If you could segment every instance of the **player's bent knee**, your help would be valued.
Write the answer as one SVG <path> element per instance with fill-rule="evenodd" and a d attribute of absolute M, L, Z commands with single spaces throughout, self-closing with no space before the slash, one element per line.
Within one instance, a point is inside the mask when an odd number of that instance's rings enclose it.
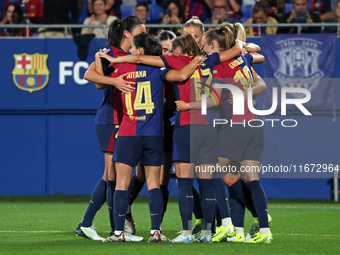
<path fill-rule="evenodd" d="M 259 180 L 258 176 L 257 178 L 244 178 L 245 183 L 246 182 L 249 182 L 257 180 Z"/>
<path fill-rule="evenodd" d="M 237 182 L 238 178 L 224 178 L 223 180 L 226 186 L 227 185 L 229 187 L 233 185 L 233 184 Z"/>

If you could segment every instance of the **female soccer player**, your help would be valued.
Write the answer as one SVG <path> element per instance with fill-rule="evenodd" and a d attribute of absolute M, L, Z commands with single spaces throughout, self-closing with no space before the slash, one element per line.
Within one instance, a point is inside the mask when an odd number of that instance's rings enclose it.
<path fill-rule="evenodd" d="M 266 201 L 266 196 L 261 184 L 259 182 L 259 174 L 252 172 L 244 176 L 244 181 L 239 175 L 233 176 L 228 175 L 228 178 L 224 178 L 224 183 L 228 186 L 230 197 L 229 202 L 233 208 L 231 212 L 233 221 L 237 231 L 237 235 L 229 240 L 236 242 L 243 242 L 244 240 L 248 240 L 255 236 L 259 231 L 260 227 L 258 213 L 254 203 L 253 196 L 255 193 L 250 191 L 249 185 L 251 186 L 260 184 L 258 195 L 259 199 L 266 208 L 263 210 L 267 211 L 267 203 L 262 201 Z M 230 28 L 234 35 L 234 38 L 246 42 L 246 34 L 242 24 L 238 23 L 232 24 L 225 22 L 220 25 Z M 251 70 L 254 78 L 253 95 L 257 95 L 263 92 L 266 88 L 266 84 L 251 66 Z M 244 216 L 245 206 L 252 214 L 254 219 L 254 223 L 251 228 L 245 239 L 244 238 Z M 272 220 L 268 213 L 268 223 L 264 220 L 262 220 L 263 226 L 267 226 Z M 243 91 L 246 101 L 247 97 L 247 90 Z M 265 230 L 262 232 L 266 233 L 269 231 Z M 228 164 L 227 160 L 224 164 Z M 248 182 L 253 182 L 249 184 Z"/>
<path fill-rule="evenodd" d="M 170 176 L 170 171 L 172 164 L 172 141 L 173 127 L 171 124 L 169 119 L 172 117 L 175 110 L 174 104 L 175 98 L 172 84 L 168 82 L 165 88 L 164 111 L 164 165 L 161 166 L 160 185 L 161 190 L 163 198 L 163 213 L 162 220 L 167 207 L 167 205 L 169 194 L 168 187 Z M 125 230 L 131 234 L 135 234 L 136 230 L 136 225 L 133 218 L 132 213 L 132 204 L 139 194 L 143 187 L 145 182 L 145 174 L 144 167 L 139 164 L 136 169 L 136 173 L 132 176 L 129 188 L 128 190 L 129 194 L 129 203 L 128 210 L 126 215 L 125 224 Z M 162 30 L 158 36 L 157 40 L 162 46 L 162 55 L 172 55 L 172 44 L 176 36 L 172 31 L 168 30 Z M 168 241 L 169 239 L 165 237 L 160 226 L 160 228 L 162 241 Z"/>
<path fill-rule="evenodd" d="M 114 197 L 114 207 L 115 233 L 103 241 L 106 242 L 120 242 L 125 241 L 124 234 L 124 223 L 125 217 L 128 207 L 128 189 L 133 169 L 138 163 L 144 165 L 146 180 L 149 192 L 149 206 L 151 218 L 151 229 L 149 242 L 161 242 L 159 229 L 161 221 L 163 208 L 162 195 L 160 189 L 160 167 L 163 163 L 163 140 L 162 136 L 163 130 L 163 117 L 164 81 L 186 81 L 194 71 L 199 63 L 203 58 L 201 57 L 189 63 L 180 71 L 172 70 L 165 68 L 157 68 L 145 65 L 123 64 L 116 66 L 117 74 L 128 73 L 126 77 L 127 79 L 136 83 L 134 92 L 126 93 L 121 95 L 124 110 L 124 114 L 120 129 L 114 154 L 112 160 L 116 162 L 117 182 Z M 133 55 L 142 54 L 148 54 L 161 55 L 161 45 L 153 40 L 152 36 L 144 33 L 134 37 L 131 52 Z M 102 53 L 101 56 L 111 60 L 115 59 Z"/>
<path fill-rule="evenodd" d="M 108 75 L 114 70 L 103 63 L 103 67 L 100 59 L 96 53 L 96 62 L 92 63 L 86 72 L 84 78 L 96 84 L 97 89 L 103 89 L 104 93 L 104 99 L 100 108 L 98 109 L 95 122 L 96 126 L 96 130 L 101 149 L 104 153 L 105 167 L 103 176 L 93 191 L 89 205 L 82 221 L 76 228 L 76 235 L 82 236 L 94 240 L 103 240 L 91 226 L 96 213 L 101 207 L 106 199 L 109 210 L 111 228 L 111 232 L 114 231 L 113 208 L 113 196 L 116 184 L 114 179 L 116 179 L 114 165 L 112 162 L 112 157 L 115 145 L 114 141 L 119 128 L 120 121 L 119 112 L 120 97 L 117 88 L 124 91 L 130 90 L 129 84 L 131 83 L 123 80 L 124 75 L 116 78 L 110 78 L 104 75 Z M 110 26 L 107 45 L 111 48 L 110 54 L 114 57 L 125 56 L 130 48 L 132 37 L 146 30 L 143 24 L 136 16 L 129 16 L 121 20 L 116 19 Z M 142 238 L 135 238 L 130 235 L 126 236 L 133 241 L 141 241 Z"/>
<path fill-rule="evenodd" d="M 200 49 L 201 48 L 202 50 L 202 40 L 204 32 L 204 25 L 197 16 L 193 16 L 184 24 L 183 29 L 183 35 L 185 35 L 189 34 L 193 35 Z"/>
<path fill-rule="evenodd" d="M 248 126 L 248 124 L 243 125 L 242 123 L 253 123 L 254 116 L 250 111 L 248 107 L 247 98 L 244 105 L 245 109 L 245 115 L 229 115 L 232 108 L 230 104 L 224 101 L 225 116 L 230 116 L 231 125 L 224 125 L 220 132 L 220 139 L 222 142 L 222 151 L 220 151 L 219 165 L 224 166 L 229 164 L 233 161 L 240 162 L 241 168 L 258 169 L 263 147 L 263 128 Z M 263 242 L 270 243 L 272 238 L 268 223 L 267 206 L 266 197 L 258 178 L 258 171 L 245 171 L 244 176 L 251 194 L 253 204 L 258 215 L 260 224 L 260 232 L 246 242 L 253 243 Z M 254 81 L 250 65 L 255 58 L 259 58 L 259 55 L 253 56 L 247 53 L 244 57 L 240 56 L 222 64 L 221 70 L 215 70 L 215 74 L 214 78 L 221 78 L 232 77 L 232 79 L 227 79 L 225 83 L 234 85 L 245 91 L 254 84 Z M 232 187 L 230 190 L 230 205 L 233 209 L 232 212 L 243 212 L 241 215 L 234 215 L 233 222 L 236 227 L 236 236 L 230 241 L 244 241 L 243 226 L 244 218 L 244 205 L 242 210 L 238 210 L 240 203 L 235 203 L 242 194 L 242 186 L 240 182 L 237 189 L 233 186 L 239 182 L 239 174 L 235 179 L 235 175 L 228 173 L 225 177 L 228 186 Z M 204 46 L 207 51 L 213 51 L 213 47 L 220 47 L 222 41 L 218 40 L 224 35 L 220 32 L 226 27 L 209 31 L 204 38 Z M 227 36 L 227 41 L 233 43 L 234 38 L 230 32 Z"/>
<path fill-rule="evenodd" d="M 184 24 L 183 31 L 183 35 L 185 35 L 189 34 L 193 35 L 200 49 L 204 48 L 203 47 L 202 43 L 202 39 L 205 29 L 204 30 L 204 25 L 197 16 L 193 16 Z M 193 212 L 195 216 L 195 220 L 196 220 L 193 228 L 192 229 L 192 233 L 197 236 L 202 229 L 203 225 L 203 214 L 201 206 L 200 195 L 197 189 L 193 185 L 193 189 L 194 207 Z"/>
<path fill-rule="evenodd" d="M 170 122 L 169 118 L 171 118 L 175 109 L 172 105 L 174 105 L 174 94 L 172 84 L 168 83 L 165 87 L 164 112 L 164 164 L 161 168 L 160 187 L 162 193 L 163 199 L 163 209 L 162 220 L 167 207 L 167 205 L 169 194 L 168 187 L 170 176 L 170 171 L 172 164 L 172 141 L 173 127 Z M 128 190 L 129 194 L 129 203 L 128 210 L 126 216 L 125 223 L 125 227 L 126 231 L 132 234 L 136 233 L 136 225 L 133 218 L 132 213 L 132 204 L 139 194 L 143 187 L 145 182 L 145 174 L 144 167 L 139 164 L 136 169 L 137 169 L 136 174 L 133 175 L 131 179 L 130 185 Z M 162 55 L 172 55 L 172 44 L 176 36 L 172 31 L 168 30 L 162 30 L 158 36 L 157 40 L 161 43 L 162 47 Z M 160 228 L 162 241 L 168 241 L 169 239 L 165 237 L 160 226 Z"/>
<path fill-rule="evenodd" d="M 169 196 L 169 192 L 168 187 L 170 179 L 170 173 L 172 165 L 173 137 L 174 126 L 172 124 L 170 119 L 174 116 L 175 108 L 175 103 L 176 99 L 175 94 L 172 83 L 168 82 L 165 87 L 164 112 L 163 123 L 164 121 L 164 144 L 163 148 L 164 154 L 164 163 L 161 168 L 161 172 L 160 187 L 162 192 L 163 198 L 163 210 L 162 223 L 163 221 L 164 215 L 167 209 L 167 205 Z M 176 35 L 172 31 L 168 30 L 162 30 L 158 36 L 158 40 L 162 46 L 162 55 L 173 55 L 173 50 L 172 45 L 174 40 L 176 39 Z M 164 236 L 161 228 L 161 234 L 162 240 L 170 240 Z"/>
<path fill-rule="evenodd" d="M 228 205 L 226 201 L 227 196 L 224 185 L 221 179 L 215 176 L 214 180 L 214 185 L 216 196 L 217 202 L 217 206 L 220 212 L 222 220 L 221 224 L 222 226 L 218 229 L 213 237 L 212 241 L 220 241 L 226 237 L 234 235 L 235 231 L 230 217 Z M 235 42 L 229 42 L 226 40 L 226 36 L 233 37 L 232 32 L 228 29 L 215 29 L 209 31 L 204 35 L 203 39 L 203 43 L 205 52 L 209 54 L 215 52 L 220 52 L 224 51 L 229 48 Z M 182 101 L 177 101 L 177 110 L 184 111 L 190 109 L 199 109 L 201 104 L 193 103 L 186 103 Z M 214 70 L 214 78 L 221 70 L 225 69 L 225 63 L 231 62 L 229 61 L 216 66 Z M 220 88 L 215 90 L 220 94 L 222 94 Z M 222 117 L 216 115 L 218 114 L 214 113 L 215 117 L 219 119 Z M 214 103 L 211 99 L 212 105 L 214 105 Z M 207 102 L 208 108 L 210 102 Z M 216 100 L 218 102 L 217 97 Z"/>
<path fill-rule="evenodd" d="M 179 205 L 182 219 L 183 231 L 181 235 L 171 242 L 192 242 L 191 221 L 193 206 L 193 197 L 192 192 L 194 163 L 198 165 L 207 164 L 215 164 L 217 161 L 217 154 L 210 153 L 203 153 L 199 150 L 191 155 L 190 148 L 199 148 L 197 143 L 210 139 L 206 135 L 210 132 L 205 132 L 208 127 L 206 118 L 199 115 L 199 111 L 189 111 L 187 112 L 178 112 L 176 119 L 174 135 L 175 144 L 173 161 L 178 179 L 179 193 Z M 102 54 L 102 56 L 108 58 L 112 64 L 124 62 L 139 63 L 160 66 L 167 66 L 178 70 L 191 61 L 191 56 L 201 55 L 201 51 L 192 35 L 186 35 L 178 38 L 174 41 L 173 46 L 175 56 L 162 56 L 161 58 L 149 56 L 128 56 L 117 59 L 110 58 Z M 203 230 L 198 240 L 202 242 L 211 242 L 211 226 L 213 218 L 215 199 L 210 175 L 199 171 L 200 177 L 198 181 L 202 196 L 204 223 Z M 212 73 L 214 66 L 222 61 L 226 61 L 240 54 L 242 45 L 237 45 L 228 51 L 219 54 L 215 53 L 207 56 L 207 60 L 202 63 L 191 78 L 208 79 L 207 83 L 211 82 Z M 189 90 L 194 89 L 189 80 L 184 83 L 174 83 L 176 96 L 178 100 L 191 101 L 190 95 L 196 95 L 200 98 L 200 93 L 198 88 L 196 93 Z M 191 139 L 195 144 L 190 147 L 190 128 L 193 128 L 193 132 L 197 133 L 197 139 Z M 208 149 L 214 149 L 212 144 Z M 196 85 L 198 86 L 197 79 L 196 79 Z M 211 129 L 211 133 L 215 132 Z"/>

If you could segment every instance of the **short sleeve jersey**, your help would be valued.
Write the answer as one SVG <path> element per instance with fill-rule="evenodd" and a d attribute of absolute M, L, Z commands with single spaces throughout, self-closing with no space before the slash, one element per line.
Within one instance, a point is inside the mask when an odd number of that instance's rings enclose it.
<path fill-rule="evenodd" d="M 120 96 L 121 92 L 113 86 L 104 89 L 104 98 L 102 103 L 100 107 L 97 111 L 95 122 L 96 125 L 109 125 L 116 124 L 114 125 L 120 124 L 122 117 L 122 105 Z M 109 67 L 109 63 L 105 58 L 102 62 L 103 72 L 106 77 L 110 75 L 114 77 L 116 76 L 112 67 Z M 126 56 L 128 54 L 119 48 L 110 46 L 110 50 L 109 55 L 115 58 L 122 56 Z"/>
<path fill-rule="evenodd" d="M 204 93 L 204 89 L 209 89 L 203 84 L 211 85 L 212 75 L 215 65 L 221 64 L 220 63 L 219 53 L 213 53 L 208 55 L 206 60 L 200 64 L 193 74 L 190 79 L 189 79 L 183 83 L 173 83 L 174 87 L 175 94 L 177 99 L 183 101 L 187 103 L 201 100 L 201 94 Z M 175 127 L 187 125 L 192 124 L 197 124 L 208 125 L 206 116 L 202 115 L 200 110 L 190 110 L 188 111 L 177 112 L 176 117 Z M 161 56 L 165 66 L 177 70 L 181 70 L 185 66 L 190 63 L 193 57 L 183 56 Z"/>
<path fill-rule="evenodd" d="M 221 80 L 227 84 L 236 85 L 239 89 L 243 90 L 247 89 L 252 86 L 254 82 L 251 65 L 253 58 L 251 54 L 248 53 L 244 56 L 239 56 L 235 58 L 228 61 L 224 62 L 220 65 L 216 66 L 214 72 L 214 80 L 218 79 Z M 232 119 L 233 123 L 240 123 L 244 121 L 248 121 L 254 119 L 253 113 L 249 110 L 247 101 L 244 102 L 244 115 L 231 115 L 233 106 L 226 100 L 232 95 L 230 91 L 222 88 L 222 102 L 224 110 L 222 117 L 228 119 Z"/>
<path fill-rule="evenodd" d="M 166 83 L 165 75 L 171 69 L 165 68 L 158 68 L 139 64 L 139 65 L 124 63 L 116 66 L 118 75 L 127 73 L 125 80 L 135 82 L 132 86 L 136 89 L 132 92 L 121 94 L 121 98 L 123 105 L 123 119 L 120 126 L 118 136 L 163 136 L 163 109 L 164 91 L 165 81 Z"/>

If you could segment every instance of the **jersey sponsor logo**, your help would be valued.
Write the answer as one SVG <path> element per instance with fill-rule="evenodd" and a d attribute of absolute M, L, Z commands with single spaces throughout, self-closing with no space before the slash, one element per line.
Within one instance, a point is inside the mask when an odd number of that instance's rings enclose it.
<path fill-rule="evenodd" d="M 281 46 L 281 49 L 277 50 L 276 53 L 280 61 L 278 69 L 274 74 L 274 76 L 278 80 L 280 87 L 299 88 L 305 88 L 312 91 L 319 85 L 319 78 L 323 78 L 324 74 L 320 69 L 318 64 L 318 60 L 321 53 L 320 47 L 322 46 L 322 43 L 314 39 L 302 38 L 290 38 L 275 43 Z M 296 93 L 291 95 L 296 98 L 300 98 L 303 95 Z"/>
<path fill-rule="evenodd" d="M 41 54 L 37 53 L 33 54 L 21 53 L 23 54 L 14 54 L 13 56 L 15 60 L 15 66 L 12 72 L 13 76 L 13 80 L 16 86 L 20 89 L 31 93 L 43 89 L 47 85 L 49 78 L 49 74 L 50 74 L 49 70 L 47 66 L 47 62 L 48 54 Z"/>
<path fill-rule="evenodd" d="M 129 115 L 129 119 L 132 120 L 136 120 L 145 121 L 146 120 L 146 116 L 145 115 L 141 116 L 135 116 Z"/>

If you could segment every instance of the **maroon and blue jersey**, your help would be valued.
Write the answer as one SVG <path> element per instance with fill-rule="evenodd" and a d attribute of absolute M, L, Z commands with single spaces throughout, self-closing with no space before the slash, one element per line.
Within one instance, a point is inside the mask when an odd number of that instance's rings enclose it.
<path fill-rule="evenodd" d="M 95 122 L 96 125 L 108 125 L 113 124 L 117 125 L 120 124 L 122 117 L 122 105 L 120 96 L 121 92 L 113 86 L 109 86 L 111 87 L 104 89 L 104 98 L 102 103 L 100 107 L 97 111 Z M 116 76 L 112 67 L 109 67 L 110 62 L 103 58 L 102 62 L 103 72 L 106 77 L 110 75 L 114 77 Z M 122 56 L 126 56 L 128 54 L 119 48 L 111 46 L 108 55 L 109 55 L 115 58 Z"/>
<path fill-rule="evenodd" d="M 157 68 L 145 65 L 138 64 L 140 65 L 125 63 L 116 65 L 117 75 L 126 74 L 125 80 L 134 82 L 136 84 L 130 85 L 136 89 L 132 92 L 121 94 L 121 100 L 123 104 L 123 119 L 120 126 L 120 130 L 117 136 L 163 136 L 163 109 L 164 91 L 165 81 L 166 83 L 165 75 L 171 69 L 165 68 Z"/>
<path fill-rule="evenodd" d="M 235 22 L 239 21 L 242 17 L 243 16 L 242 12 L 242 8 L 237 12 L 235 12 L 230 2 L 228 0 L 227 3 L 227 20 L 231 20 Z M 236 0 L 236 3 L 241 6 L 242 6 L 243 2 L 242 0 Z"/>
<path fill-rule="evenodd" d="M 219 53 L 213 53 L 208 55 L 207 54 L 207 59 L 199 65 L 191 77 L 186 81 L 182 83 L 173 83 L 176 96 L 177 100 L 183 101 L 187 103 L 193 102 L 201 100 L 201 96 L 205 91 L 201 89 L 209 89 L 203 84 L 211 85 L 212 75 L 215 65 L 221 64 L 220 63 Z M 189 110 L 189 111 L 176 112 L 176 118 L 175 127 L 187 125 L 191 124 L 195 124 L 208 125 L 206 116 L 202 115 L 200 110 Z M 177 70 L 181 70 L 185 66 L 191 62 L 192 57 L 184 56 L 161 56 L 165 66 Z"/>
<path fill-rule="evenodd" d="M 308 2 L 308 9 L 309 11 L 319 13 L 317 14 L 322 15 L 325 13 L 331 12 L 332 10 L 331 5 L 331 1 L 329 0 L 311 0 L 309 1 Z"/>
<path fill-rule="evenodd" d="M 214 79 L 220 79 L 224 83 L 233 85 L 237 86 L 240 90 L 245 90 L 253 86 L 254 81 L 253 77 L 251 64 L 253 60 L 252 54 L 247 53 L 245 56 L 239 56 L 228 61 L 224 62 L 220 65 L 216 66 L 214 70 Z M 254 119 L 254 114 L 249 110 L 247 101 L 244 102 L 244 115 L 232 115 L 232 109 L 233 105 L 226 100 L 231 96 L 232 96 L 230 91 L 222 88 L 222 97 L 221 95 L 223 106 L 222 117 L 228 119 L 232 119 L 233 123 L 239 123 L 244 121 L 248 121 Z"/>
<path fill-rule="evenodd" d="M 185 0 L 184 5 L 185 17 L 186 19 L 190 19 L 192 16 L 196 16 L 203 22 L 209 21 L 208 20 L 210 17 L 211 19 L 211 11 L 207 4 L 205 0 Z"/>

